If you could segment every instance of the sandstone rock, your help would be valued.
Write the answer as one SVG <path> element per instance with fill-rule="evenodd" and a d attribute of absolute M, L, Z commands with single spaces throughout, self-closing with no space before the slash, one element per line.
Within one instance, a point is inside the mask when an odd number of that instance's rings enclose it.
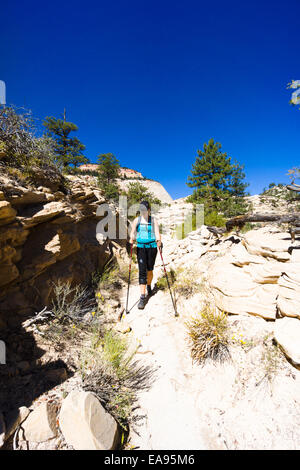
<path fill-rule="evenodd" d="M 296 262 L 294 263 L 290 263 L 285 265 L 284 271 L 278 282 L 279 287 L 277 303 L 281 314 L 292 317 L 296 317 L 300 319 L 300 262 Z"/>
<path fill-rule="evenodd" d="M 116 422 L 112 416 L 105 411 L 97 397 L 91 392 L 78 391 L 74 390 L 67 397 L 63 402 L 59 417 L 60 428 L 67 442 L 74 447 L 75 450 L 111 450 L 116 448 L 118 437 L 118 427 Z"/>
<path fill-rule="evenodd" d="M 17 268 L 14 264 L 9 263 L 7 264 L 2 264 L 0 267 L 0 286 L 4 286 L 8 284 L 14 280 L 19 276 L 19 272 Z"/>
<path fill-rule="evenodd" d="M 275 338 L 278 343 L 281 347 L 285 353 L 296 365 L 300 366 L 300 319 L 285 317 L 283 318 L 276 319 L 274 333 Z"/>
<path fill-rule="evenodd" d="M 288 249 L 290 245 L 290 234 L 281 232 L 276 233 L 266 233 L 265 230 L 260 229 L 258 230 L 252 230 L 246 233 L 243 241 L 249 253 L 252 254 L 261 256 L 274 258 L 280 261 L 286 261 L 290 259 L 290 254 L 288 253 Z"/>
<path fill-rule="evenodd" d="M 6 223 L 10 220 L 13 220 L 15 217 L 17 213 L 17 211 L 11 207 L 11 206 L 10 202 L 3 200 L 4 201 L 0 201 L 0 219 L 3 219 Z"/>
<path fill-rule="evenodd" d="M 253 281 L 259 284 L 277 284 L 278 280 L 282 273 L 283 268 L 282 265 L 284 263 L 276 262 L 266 262 L 260 265 L 254 264 L 249 265 L 244 268 L 244 272 L 249 273 Z"/>
<path fill-rule="evenodd" d="M 242 243 L 238 244 L 233 246 L 231 250 L 231 254 L 233 258 L 232 263 L 238 266 L 242 266 L 247 265 L 251 263 L 256 264 L 263 264 L 266 260 L 260 256 L 256 255 L 252 255 L 250 254 Z"/>
<path fill-rule="evenodd" d="M 71 233 L 64 232 L 60 229 L 58 229 L 58 233 L 45 245 L 45 250 L 54 254 L 57 260 L 61 260 L 65 258 L 71 254 L 76 252 L 76 251 L 80 250 L 80 244 L 78 239 L 75 234 Z"/>
<path fill-rule="evenodd" d="M 275 227 L 265 228 L 248 232 L 241 244 L 233 245 L 228 254 L 212 262 L 209 268 L 209 281 L 218 308 L 225 310 L 231 313 L 238 313 L 259 315 L 266 319 L 275 319 L 277 308 L 283 316 L 300 317 L 300 263 L 290 256 L 288 250 L 290 243 L 289 236 Z"/>
<path fill-rule="evenodd" d="M 9 263 L 11 262 L 13 257 L 15 256 L 16 252 L 15 248 L 7 244 L 1 248 L 0 249 L 0 264 L 5 263 Z"/>
<path fill-rule="evenodd" d="M 53 438 L 57 435 L 56 424 L 56 407 L 52 404 L 47 402 L 40 405 L 32 411 L 26 420 L 23 425 L 24 433 L 24 437 L 27 441 L 40 442 L 46 441 Z"/>
<path fill-rule="evenodd" d="M 23 406 L 19 408 L 8 413 L 7 412 L 6 419 L 7 426 L 6 430 L 5 439 L 6 440 L 14 433 L 17 428 L 28 416 L 30 412 L 30 411 L 27 407 Z"/>
<path fill-rule="evenodd" d="M 23 191 L 19 191 L 19 194 L 14 194 L 10 197 L 8 199 L 11 204 L 14 205 L 36 204 L 41 203 L 46 201 L 46 195 L 42 192 L 24 188 L 24 190 Z"/>
<path fill-rule="evenodd" d="M 276 300 L 278 288 L 277 285 L 259 285 L 253 280 L 250 274 L 246 272 L 241 268 L 233 265 L 231 255 L 227 254 L 221 258 L 217 258 L 210 266 L 208 279 L 210 285 L 213 290 L 214 299 L 218 308 L 232 314 L 249 314 L 258 315 L 268 319 L 275 319 L 276 313 Z"/>
<path fill-rule="evenodd" d="M 26 230 L 21 226 L 14 223 L 12 224 L 7 225 L 4 227 L 0 227 L 0 242 L 10 242 L 12 246 L 19 246 L 23 244 L 24 244 L 29 233 L 29 230 Z"/>
<path fill-rule="evenodd" d="M 208 239 L 211 238 L 212 235 L 211 234 L 207 228 L 207 226 L 203 225 L 196 231 L 199 233 L 200 237 L 204 239 Z"/>
<path fill-rule="evenodd" d="M 65 207 L 63 203 L 57 202 L 50 202 L 43 205 L 42 208 L 38 207 L 37 210 L 32 213 L 28 212 L 28 216 L 25 211 L 20 218 L 23 225 L 27 228 L 32 227 L 36 225 L 47 221 L 52 219 L 60 214 L 64 212 Z"/>

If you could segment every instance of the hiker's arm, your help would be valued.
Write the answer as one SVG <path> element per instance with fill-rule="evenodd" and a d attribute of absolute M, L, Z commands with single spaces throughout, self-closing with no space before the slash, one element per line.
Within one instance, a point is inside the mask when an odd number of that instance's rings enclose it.
<path fill-rule="evenodd" d="M 159 245 L 157 246 L 161 246 L 161 236 L 158 223 L 155 217 L 154 219 L 154 230 L 157 244 Z"/>
<path fill-rule="evenodd" d="M 135 218 L 133 222 L 131 231 L 130 236 L 130 244 L 133 244 L 136 236 L 136 230 L 138 218 Z"/>

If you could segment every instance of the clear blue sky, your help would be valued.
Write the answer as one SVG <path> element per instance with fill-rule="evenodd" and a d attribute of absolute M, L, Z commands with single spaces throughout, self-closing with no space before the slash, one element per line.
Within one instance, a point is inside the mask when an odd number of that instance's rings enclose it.
<path fill-rule="evenodd" d="M 0 56 L 0 78 L 6 82 L 8 103 L 30 108 L 35 116 L 41 119 L 48 115 L 59 116 L 66 106 L 68 119 L 79 126 L 78 137 L 86 146 L 86 156 L 95 162 L 97 154 L 110 152 L 116 155 L 122 165 L 139 170 L 146 176 L 161 181 L 173 198 L 185 196 L 193 191 L 185 185 L 198 149 L 211 138 L 221 143 L 223 150 L 245 166 L 246 177 L 251 195 L 259 192 L 271 182 L 288 182 L 287 169 L 300 164 L 300 110 L 288 104 L 292 92 L 285 87 L 293 79 L 300 79 L 299 47 L 300 43 L 300 0 L 272 1 L 237 1 L 167 0 L 61 1 L 53 0 L 49 2 L 12 0 L 1 5 Z"/>

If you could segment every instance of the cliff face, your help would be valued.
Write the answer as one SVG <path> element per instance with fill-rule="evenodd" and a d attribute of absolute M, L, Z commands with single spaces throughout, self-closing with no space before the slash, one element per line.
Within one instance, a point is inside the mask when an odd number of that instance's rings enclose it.
<path fill-rule="evenodd" d="M 30 315 L 50 303 L 53 286 L 59 279 L 64 282 L 81 283 L 87 280 L 92 272 L 101 269 L 112 253 L 112 247 L 106 242 L 98 242 L 96 238 L 96 224 L 99 219 L 96 215 L 97 206 L 104 201 L 98 188 L 86 179 L 73 176 L 67 176 L 65 193 L 60 190 L 41 186 L 37 188 L 26 186 L 1 172 L 0 177 L 0 327 L 14 325 L 18 320 L 18 316 Z"/>

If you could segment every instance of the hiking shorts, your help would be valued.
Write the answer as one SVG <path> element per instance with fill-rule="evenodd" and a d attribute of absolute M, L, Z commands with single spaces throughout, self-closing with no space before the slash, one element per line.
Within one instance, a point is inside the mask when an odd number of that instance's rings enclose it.
<path fill-rule="evenodd" d="M 154 266 L 157 254 L 157 248 L 150 247 L 146 248 L 147 247 L 140 248 L 142 247 L 137 247 L 137 257 L 139 269 L 139 284 L 147 285 L 147 271 L 153 271 Z"/>

